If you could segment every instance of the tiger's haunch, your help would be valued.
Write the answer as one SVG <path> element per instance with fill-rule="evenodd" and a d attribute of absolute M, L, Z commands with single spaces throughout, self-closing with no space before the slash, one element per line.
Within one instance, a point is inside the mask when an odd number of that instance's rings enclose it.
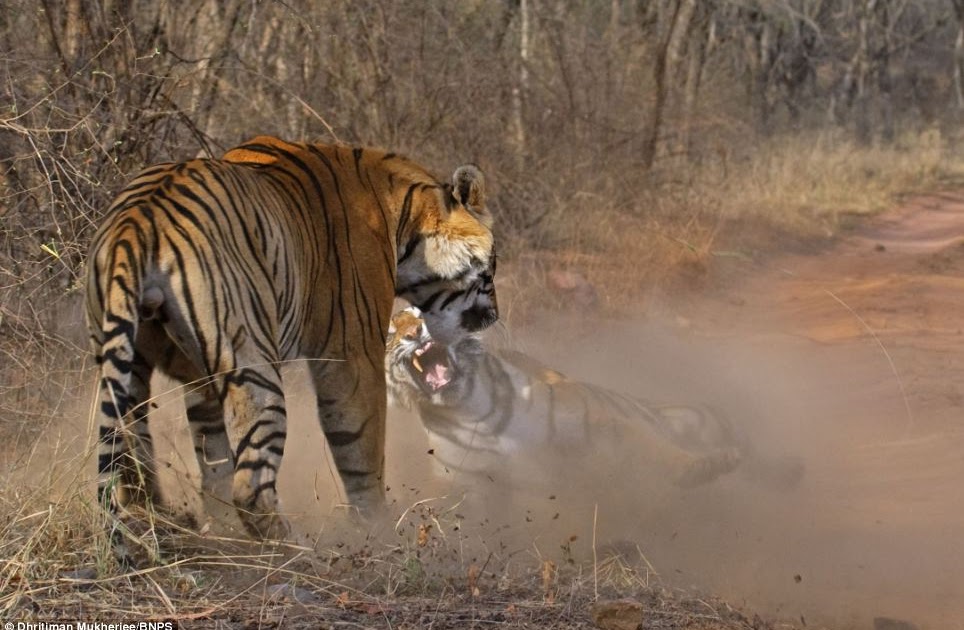
<path fill-rule="evenodd" d="M 393 298 L 398 295 L 421 307 L 433 327 L 454 338 L 488 326 L 498 318 L 494 286 L 495 252 L 482 172 L 473 165 L 460 166 L 446 184 L 406 158 L 379 150 L 290 142 L 260 136 L 218 158 L 161 164 L 145 169 L 116 197 L 92 243 L 88 264 L 87 317 L 92 348 L 99 365 L 99 499 L 114 512 L 129 504 L 158 498 L 147 410 L 150 377 L 155 368 L 185 384 L 185 399 L 206 498 L 228 489 L 243 523 L 254 536 L 284 537 L 288 526 L 279 512 L 276 481 L 286 438 L 286 417 L 280 363 L 293 358 L 308 357 L 321 421 L 349 500 L 365 514 L 384 505 L 384 455 L 386 390 L 383 361 Z"/>

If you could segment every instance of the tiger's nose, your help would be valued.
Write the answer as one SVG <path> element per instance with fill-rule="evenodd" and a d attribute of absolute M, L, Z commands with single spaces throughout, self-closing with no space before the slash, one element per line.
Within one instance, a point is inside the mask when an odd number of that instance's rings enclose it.
<path fill-rule="evenodd" d="M 484 306 L 476 305 L 462 312 L 461 317 L 461 322 L 462 328 L 470 332 L 474 332 L 485 329 L 497 321 L 499 316 L 497 307 L 494 303 L 489 306 Z"/>

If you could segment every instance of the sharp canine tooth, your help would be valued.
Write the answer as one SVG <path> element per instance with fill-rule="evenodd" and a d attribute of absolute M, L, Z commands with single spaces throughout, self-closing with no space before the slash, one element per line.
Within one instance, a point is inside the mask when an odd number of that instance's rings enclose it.
<path fill-rule="evenodd" d="M 421 373 L 425 371 L 418 360 L 417 356 L 413 359 L 412 363 L 416 370 Z"/>

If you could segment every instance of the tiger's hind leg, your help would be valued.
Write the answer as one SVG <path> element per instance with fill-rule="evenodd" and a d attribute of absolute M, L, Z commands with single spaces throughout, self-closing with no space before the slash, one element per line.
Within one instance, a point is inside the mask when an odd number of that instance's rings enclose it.
<path fill-rule="evenodd" d="M 273 313 L 267 313 L 256 329 L 228 313 L 218 318 L 216 308 L 196 297 L 194 309 L 176 304 L 169 304 L 164 312 L 163 332 L 177 350 L 162 364 L 164 371 L 194 389 L 186 403 L 202 476 L 202 486 L 214 501 L 230 474 L 232 503 L 245 529 L 255 538 L 284 539 L 288 532 L 287 522 L 280 514 L 276 485 L 286 437 L 286 412 L 278 356 L 269 332 L 275 329 Z M 222 290 L 200 278 L 193 286 L 196 296 L 219 296 Z M 239 304 L 234 310 L 242 313 L 245 307 Z M 205 508 L 214 503 L 205 499 Z"/>
<path fill-rule="evenodd" d="M 129 378 L 125 389 L 116 379 L 105 376 L 101 378 L 100 391 L 100 413 L 98 468 L 98 500 L 114 513 L 129 507 L 146 508 L 149 503 L 160 501 L 160 491 L 157 482 L 153 442 L 148 426 L 148 409 L 149 383 L 153 369 L 139 354 L 135 354 L 130 366 Z"/>
<path fill-rule="evenodd" d="M 731 425 L 723 414 L 703 405 L 658 405 L 648 409 L 650 419 L 668 448 L 679 449 L 684 455 L 679 459 L 682 469 L 676 474 L 676 486 L 691 487 L 704 484 L 732 471 L 743 464 L 746 459 L 745 449 L 736 436 Z"/>
<path fill-rule="evenodd" d="M 730 448 L 716 451 L 705 454 L 691 454 L 687 453 L 681 470 L 677 472 L 675 479 L 676 485 L 685 488 L 693 487 L 705 484 L 733 471 L 742 463 L 743 459 L 742 453 L 736 449 Z"/>
<path fill-rule="evenodd" d="M 738 448 L 719 448 L 703 452 L 684 449 L 659 432 L 650 429 L 642 430 L 637 426 L 632 446 L 644 459 L 658 469 L 666 471 L 671 482 L 675 485 L 686 488 L 708 483 L 735 470 L 743 462 L 743 454 Z"/>

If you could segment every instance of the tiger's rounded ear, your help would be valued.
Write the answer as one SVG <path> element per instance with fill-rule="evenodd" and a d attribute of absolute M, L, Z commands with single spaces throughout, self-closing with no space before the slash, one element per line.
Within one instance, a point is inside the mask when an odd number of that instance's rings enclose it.
<path fill-rule="evenodd" d="M 485 204 L 484 175 L 478 167 L 472 164 L 459 166 L 453 174 L 453 196 L 463 205 L 469 207 L 477 213 L 486 213 Z"/>

